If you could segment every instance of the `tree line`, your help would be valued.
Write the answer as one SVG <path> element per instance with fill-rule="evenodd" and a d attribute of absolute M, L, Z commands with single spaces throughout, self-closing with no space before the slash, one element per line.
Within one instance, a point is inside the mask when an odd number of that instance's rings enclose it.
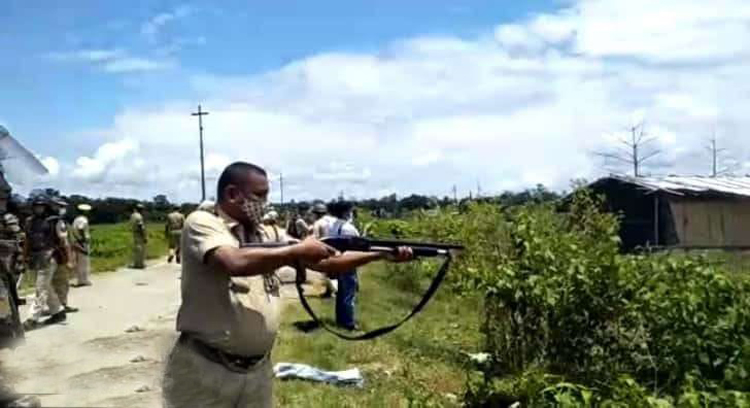
<path fill-rule="evenodd" d="M 456 205 L 463 206 L 472 201 L 488 202 L 503 206 L 511 206 L 552 201 L 559 199 L 563 196 L 541 185 L 518 192 L 507 191 L 502 194 L 456 199 L 445 196 L 441 197 L 413 194 L 402 197 L 393 194 L 379 198 L 352 200 L 357 208 L 363 211 L 368 211 L 379 217 L 399 217 L 411 211 L 436 209 Z M 150 200 L 140 200 L 114 197 L 92 198 L 76 194 L 65 196 L 55 189 L 48 188 L 34 190 L 29 197 L 41 194 L 50 197 L 59 197 L 69 204 L 68 213 L 71 217 L 76 214 L 78 205 L 84 203 L 91 205 L 93 209 L 87 214 L 91 224 L 106 224 L 128 221 L 134 206 L 139 203 L 145 207 L 144 218 L 150 222 L 160 222 L 165 220 L 167 214 L 176 208 L 184 214 L 188 214 L 197 208 L 198 203 L 172 203 L 165 194 L 156 195 Z M 274 203 L 271 206 L 283 216 L 297 212 L 304 213 L 320 200 L 310 201 L 290 202 L 282 204 Z M 30 216 L 30 207 L 25 199 L 23 202 L 18 202 L 16 211 Z"/>

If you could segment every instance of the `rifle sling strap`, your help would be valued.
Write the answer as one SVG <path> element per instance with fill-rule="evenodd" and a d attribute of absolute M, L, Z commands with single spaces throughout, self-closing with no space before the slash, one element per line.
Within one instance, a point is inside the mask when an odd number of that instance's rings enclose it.
<path fill-rule="evenodd" d="M 399 327 L 421 311 L 427 304 L 438 289 L 447 273 L 452 259 L 448 253 L 439 269 L 419 303 L 414 307 L 412 311 L 397 323 L 379 328 L 360 335 L 349 335 L 341 333 L 331 328 L 319 319 L 307 301 L 303 292 L 302 283 L 298 278 L 296 281 L 296 287 L 301 304 L 316 324 L 336 336 L 342 339 L 354 341 L 369 340 L 376 338 L 391 332 Z M 299 268 L 297 273 L 300 273 Z"/>

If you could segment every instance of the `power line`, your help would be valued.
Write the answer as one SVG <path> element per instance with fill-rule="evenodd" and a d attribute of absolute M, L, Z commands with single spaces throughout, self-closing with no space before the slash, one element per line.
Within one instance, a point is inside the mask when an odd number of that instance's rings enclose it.
<path fill-rule="evenodd" d="M 198 116 L 199 129 L 200 147 L 200 153 L 201 175 L 201 181 L 202 201 L 205 201 L 206 197 L 205 186 L 205 180 L 204 157 L 203 135 L 202 116 L 210 114 L 206 111 L 202 111 L 201 105 L 199 103 L 198 107 L 198 111 L 190 114 L 193 116 Z"/>

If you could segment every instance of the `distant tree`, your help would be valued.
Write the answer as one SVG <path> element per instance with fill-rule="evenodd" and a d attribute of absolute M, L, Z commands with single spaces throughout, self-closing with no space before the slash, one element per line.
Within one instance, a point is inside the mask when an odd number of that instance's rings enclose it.
<path fill-rule="evenodd" d="M 721 175 L 730 174 L 739 168 L 739 163 L 731 157 L 724 157 L 724 153 L 727 149 L 718 147 L 717 139 L 714 131 L 714 133 L 706 149 L 710 152 L 712 161 L 712 168 L 711 177 L 716 177 Z M 720 168 L 721 163 L 726 161 L 729 165 Z"/>
<path fill-rule="evenodd" d="M 650 159 L 661 153 L 659 149 L 647 149 L 646 145 L 655 140 L 653 137 L 646 137 L 645 124 L 642 122 L 627 129 L 631 136 L 619 138 L 619 142 L 625 146 L 616 148 L 610 151 L 594 152 L 595 155 L 603 158 L 606 166 L 608 161 L 614 161 L 619 164 L 632 166 L 634 177 L 640 177 L 642 168 L 645 162 Z"/>
<path fill-rule="evenodd" d="M 430 201 L 429 197 L 415 194 L 409 196 L 402 199 L 399 204 L 399 207 L 403 209 L 408 211 L 420 209 L 426 209 L 430 207 Z"/>

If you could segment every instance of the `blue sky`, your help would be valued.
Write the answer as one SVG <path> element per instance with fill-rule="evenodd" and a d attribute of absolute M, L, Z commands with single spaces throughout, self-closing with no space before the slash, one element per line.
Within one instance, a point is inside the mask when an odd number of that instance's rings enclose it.
<path fill-rule="evenodd" d="M 645 119 L 657 146 L 665 151 L 652 171 L 702 172 L 700 148 L 708 128 L 716 128 L 733 153 L 730 159 L 742 168 L 748 155 L 736 136 L 747 124 L 737 107 L 747 102 L 742 73 L 748 62 L 748 46 L 736 39 L 747 33 L 750 14 L 741 0 L 723 0 L 708 9 L 701 2 L 669 0 L 654 5 L 646 1 L 591 0 L 573 1 L 389 1 L 373 2 L 317 1 L 192 3 L 183 1 L 75 2 L 54 9 L 49 2 L 10 0 L 0 16 L 0 46 L 6 57 L 0 61 L 0 122 L 51 166 L 56 173 L 42 181 L 70 192 L 147 197 L 165 191 L 178 200 L 195 199 L 195 125 L 188 111 L 200 101 L 212 112 L 206 123 L 211 176 L 232 159 L 254 160 L 290 177 L 287 197 L 328 198 L 342 191 L 355 196 L 375 196 L 389 192 L 443 195 L 456 183 L 465 194 L 480 181 L 487 192 L 521 188 L 540 182 L 563 189 L 571 178 L 601 174 L 607 166 L 594 161 L 587 152 L 610 147 L 629 121 Z"/>
<path fill-rule="evenodd" d="M 429 34 L 472 36 L 502 21 L 515 19 L 531 13 L 549 10 L 555 5 L 548 1 L 476 1 L 469 4 L 453 1 L 437 2 L 425 0 L 370 2 L 330 1 L 304 1 L 268 2 L 227 1 L 217 5 L 171 1 L 102 2 L 94 0 L 70 2 L 64 6 L 50 7 L 50 3 L 11 0 L 0 20 L 5 53 L 11 57 L 0 65 L 0 86 L 4 94 L 0 112 L 31 147 L 42 148 L 47 137 L 59 138 L 79 128 L 105 126 L 117 111 L 130 104 L 148 104 L 175 97 L 198 97 L 185 85 L 185 74 L 191 72 L 204 72 L 216 75 L 246 75 L 274 69 L 296 59 L 324 51 L 376 51 L 382 44 L 406 37 Z M 49 54 L 75 52 L 81 50 L 124 50 L 136 57 L 152 60 L 175 60 L 178 66 L 165 71 L 139 70 L 113 74 L 80 62 L 57 64 L 50 60 Z M 171 15 L 161 24 L 153 21 L 160 16 Z"/>

